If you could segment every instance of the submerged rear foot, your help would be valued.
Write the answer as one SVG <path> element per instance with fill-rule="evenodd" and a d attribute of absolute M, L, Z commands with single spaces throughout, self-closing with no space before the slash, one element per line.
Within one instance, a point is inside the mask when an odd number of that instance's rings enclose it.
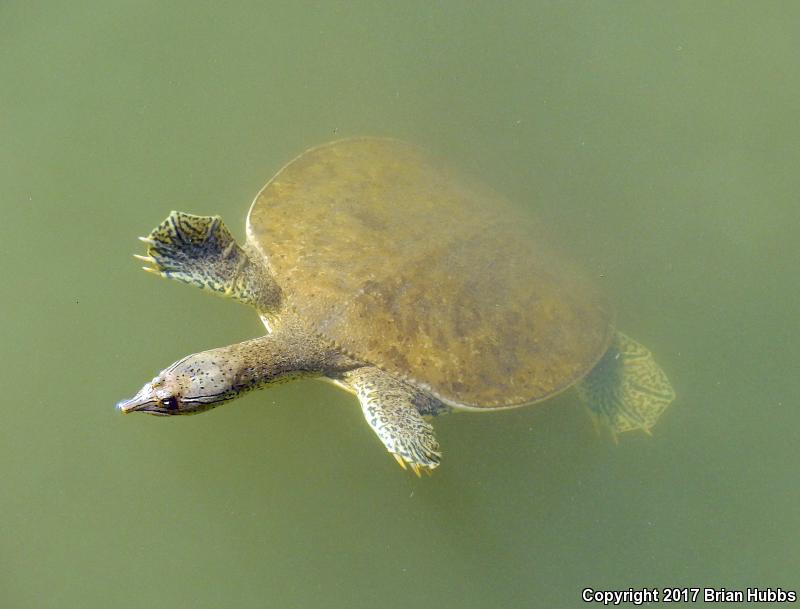
<path fill-rule="evenodd" d="M 640 429 L 648 433 L 665 410 L 675 398 L 675 393 L 666 375 L 654 360 L 649 350 L 622 333 L 617 333 L 612 345 L 597 365 L 578 385 L 579 392 L 592 413 L 608 425 L 614 434 Z"/>

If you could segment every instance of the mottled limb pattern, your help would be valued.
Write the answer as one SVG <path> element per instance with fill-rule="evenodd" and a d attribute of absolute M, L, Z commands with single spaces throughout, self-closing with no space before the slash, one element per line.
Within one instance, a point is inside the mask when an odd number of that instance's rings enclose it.
<path fill-rule="evenodd" d="M 142 268 L 167 278 L 171 278 L 228 296 L 246 304 L 258 307 L 263 288 L 258 279 L 258 270 L 235 240 L 219 216 L 200 216 L 174 211 L 146 237 L 140 238 L 147 246 L 147 255 L 135 257 L 151 265 Z"/>
<path fill-rule="evenodd" d="M 406 469 L 406 464 L 419 476 L 421 471 L 429 472 L 439 466 L 441 454 L 432 426 L 424 420 L 417 407 L 417 402 L 425 403 L 430 400 L 420 392 L 377 368 L 369 366 L 347 372 L 343 377 L 344 382 L 352 387 L 360 401 L 366 420 L 390 452 L 402 467 Z"/>
<path fill-rule="evenodd" d="M 650 351 L 632 339 L 619 332 L 608 351 L 596 366 L 578 386 L 579 392 L 592 413 L 608 424 L 614 434 L 640 429 L 649 434 L 659 417 L 675 398 L 675 393 L 664 372 L 654 360 Z"/>

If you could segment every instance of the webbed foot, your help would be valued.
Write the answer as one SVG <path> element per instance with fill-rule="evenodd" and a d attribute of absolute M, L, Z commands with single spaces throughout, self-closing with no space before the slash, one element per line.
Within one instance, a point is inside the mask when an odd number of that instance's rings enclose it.
<path fill-rule="evenodd" d="M 675 393 L 666 375 L 654 360 L 650 351 L 637 342 L 621 333 L 617 333 L 612 345 L 597 365 L 578 385 L 579 392 L 593 415 L 605 423 L 611 430 L 616 441 L 616 434 L 639 429 L 648 434 L 661 415 L 675 398 Z"/>
<path fill-rule="evenodd" d="M 359 398 L 365 418 L 373 430 L 383 443 L 388 451 L 404 469 L 409 468 L 419 477 L 423 471 L 429 473 L 439 466 L 441 454 L 432 426 L 424 420 L 417 407 L 417 390 L 374 367 L 364 367 L 344 373 L 344 382 L 351 387 Z"/>
<path fill-rule="evenodd" d="M 247 304 L 256 306 L 262 288 L 255 277 L 250 259 L 237 243 L 219 216 L 200 216 L 174 211 L 146 237 L 139 237 L 147 246 L 147 256 L 134 255 L 147 264 L 143 269 L 166 278 L 176 279 L 235 299 Z"/>

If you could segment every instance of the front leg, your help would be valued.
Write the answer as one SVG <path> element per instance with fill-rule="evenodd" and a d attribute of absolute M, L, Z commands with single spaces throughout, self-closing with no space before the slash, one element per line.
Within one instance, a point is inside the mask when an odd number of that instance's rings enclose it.
<path fill-rule="evenodd" d="M 407 463 L 418 476 L 423 470 L 429 473 L 439 465 L 441 454 L 432 426 L 424 420 L 420 412 L 433 413 L 442 410 L 444 406 L 429 396 L 373 366 L 365 366 L 342 374 L 341 381 L 358 396 L 363 412 L 368 423 L 389 451 L 404 469 Z"/>
<path fill-rule="evenodd" d="M 143 269 L 166 278 L 176 279 L 234 299 L 262 310 L 276 308 L 279 290 L 257 255 L 251 258 L 237 242 L 219 216 L 200 216 L 174 211 L 146 237 L 139 238 L 147 245 L 147 256 L 134 255 L 138 259 L 148 263 Z"/>

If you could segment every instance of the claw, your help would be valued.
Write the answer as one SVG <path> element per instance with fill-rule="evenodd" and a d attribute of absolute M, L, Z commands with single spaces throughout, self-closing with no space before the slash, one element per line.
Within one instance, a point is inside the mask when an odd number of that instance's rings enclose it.
<path fill-rule="evenodd" d="M 402 457 L 398 454 L 392 453 L 392 455 L 398 463 L 403 469 L 406 469 L 406 464 Z"/>
<path fill-rule="evenodd" d="M 141 261 L 152 264 L 156 264 L 156 259 L 150 256 L 144 256 L 136 254 L 133 254 L 133 257 Z"/>
<path fill-rule="evenodd" d="M 232 241 L 231 243 L 227 245 L 223 251 L 222 256 L 223 259 L 227 259 L 230 255 L 235 247 L 236 247 L 236 243 Z"/>
<path fill-rule="evenodd" d="M 414 463 L 412 463 L 411 466 L 412 470 L 413 470 L 417 477 L 421 477 L 420 471 L 420 467 L 418 464 Z"/>
<path fill-rule="evenodd" d="M 147 237 L 141 237 L 141 236 L 137 238 L 142 242 L 149 245 L 155 246 L 157 244 L 154 240 Z"/>
<path fill-rule="evenodd" d="M 144 266 L 143 265 L 142 270 L 155 274 L 162 277 L 163 273 L 162 272 L 156 269 L 151 267 Z"/>

